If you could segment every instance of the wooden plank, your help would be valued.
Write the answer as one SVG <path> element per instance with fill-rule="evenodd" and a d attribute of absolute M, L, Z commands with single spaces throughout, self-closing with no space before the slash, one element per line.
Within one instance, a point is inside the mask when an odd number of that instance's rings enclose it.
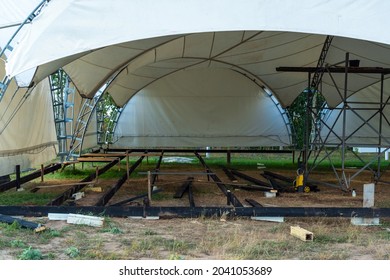
<path fill-rule="evenodd" d="M 103 206 L 107 204 L 107 203 L 121 187 L 126 181 L 129 173 L 129 177 L 133 172 L 140 164 L 144 158 L 144 156 L 141 156 L 130 168 L 104 195 L 96 202 L 95 206 Z"/>
<path fill-rule="evenodd" d="M 46 205 L 51 206 L 56 205 L 56 206 L 60 205 L 68 199 L 75 193 L 80 191 L 81 189 L 85 187 L 85 185 L 76 183 L 73 187 L 70 188 L 60 195 Z M 88 177 L 84 178 L 80 183 L 83 183 L 91 181 L 96 178 L 97 178 L 97 175 L 100 175 L 104 173 L 119 162 L 120 159 L 118 158 L 109 163 L 102 168 L 97 171 L 99 172 L 95 172 L 91 173 Z"/>
<path fill-rule="evenodd" d="M 222 169 L 229 179 L 230 181 L 234 182 L 238 182 L 237 178 L 231 173 L 233 172 L 229 172 L 231 171 L 225 167 L 222 167 Z"/>
<path fill-rule="evenodd" d="M 109 207 L 112 207 L 121 206 L 132 201 L 138 200 L 139 199 L 144 198 L 148 196 L 148 193 L 145 193 L 140 195 L 132 197 L 128 199 L 123 200 L 119 202 L 109 205 Z M 162 191 L 162 189 L 152 190 L 152 194 L 154 194 L 158 193 Z"/>
<path fill-rule="evenodd" d="M 79 157 L 78 160 L 80 162 L 110 162 L 117 159 L 119 158 L 111 157 Z"/>
<path fill-rule="evenodd" d="M 273 187 L 269 184 L 258 179 L 252 177 L 248 175 L 243 173 L 236 170 L 231 170 L 231 172 L 235 175 L 239 177 L 255 184 L 259 186 L 262 186 L 262 190 L 265 191 L 269 191 L 273 189 Z"/>
<path fill-rule="evenodd" d="M 186 181 L 182 184 L 182 186 L 178 189 L 173 197 L 176 198 L 182 198 L 184 194 L 188 189 L 191 185 L 194 179 L 193 177 L 188 177 Z"/>
<path fill-rule="evenodd" d="M 211 171 L 203 159 L 198 152 L 195 152 L 195 155 L 199 160 L 203 166 L 206 170 L 206 172 L 210 174 L 211 175 L 209 175 L 212 179 L 217 185 L 224 194 L 235 207 L 243 207 L 243 205 L 233 193 L 229 194 L 228 193 L 226 185 L 222 183 L 222 182 L 218 176 Z"/>
<path fill-rule="evenodd" d="M 290 229 L 290 234 L 302 240 L 303 241 L 313 241 L 314 237 L 313 233 L 309 231 L 298 226 L 291 226 Z"/>
<path fill-rule="evenodd" d="M 295 179 L 290 178 L 279 174 L 268 171 L 263 171 L 264 175 L 270 176 L 274 178 L 278 179 L 282 181 L 284 181 L 288 183 L 291 183 L 292 184 Z"/>
<path fill-rule="evenodd" d="M 67 221 L 67 223 L 73 224 L 86 225 L 97 227 L 102 227 L 104 223 L 104 218 L 100 217 L 83 215 L 79 214 L 68 214 Z"/>
<path fill-rule="evenodd" d="M 142 216 L 146 210 L 147 216 L 159 216 L 159 213 L 172 213 L 177 214 L 181 217 L 212 217 L 224 212 L 230 212 L 234 211 L 234 215 L 238 217 L 241 216 L 245 217 L 258 216 L 311 217 L 337 217 L 341 218 L 360 217 L 374 218 L 381 217 L 390 217 L 390 208 L 337 207 L 245 207 L 213 206 L 189 207 L 152 206 L 145 209 L 141 206 L 124 207 L 116 206 L 99 207 L 93 206 L 0 206 L 0 211 L 3 215 L 18 216 L 30 216 L 39 217 L 46 216 L 50 213 L 85 213 L 97 215 L 104 213 L 107 216 L 115 217 Z"/>
<path fill-rule="evenodd" d="M 249 203 L 252 207 L 263 207 L 263 205 L 262 205 L 256 201 L 252 199 L 245 199 L 245 201 Z"/>
<path fill-rule="evenodd" d="M 188 190 L 188 196 L 190 207 L 195 207 L 194 197 L 193 196 L 192 185 L 189 185 Z"/>
<path fill-rule="evenodd" d="M 20 183 L 23 184 L 30 181 L 40 177 L 41 175 L 41 170 L 39 170 L 37 171 L 27 175 L 20 178 Z M 3 192 L 12 188 L 16 187 L 17 183 L 16 180 L 14 180 L 0 185 L 0 192 Z M 44 174 L 47 174 L 55 171 L 61 168 L 61 164 L 50 164 L 44 168 Z"/>

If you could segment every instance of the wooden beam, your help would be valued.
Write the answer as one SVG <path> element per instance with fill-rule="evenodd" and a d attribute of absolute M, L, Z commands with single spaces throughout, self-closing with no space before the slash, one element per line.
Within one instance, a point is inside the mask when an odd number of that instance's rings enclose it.
<path fill-rule="evenodd" d="M 290 234 L 302 240 L 303 241 L 313 241 L 314 237 L 313 233 L 309 231 L 298 226 L 291 226 L 290 229 Z"/>
<path fill-rule="evenodd" d="M 192 185 L 194 178 L 192 177 L 188 177 L 186 181 L 182 184 L 182 186 L 178 189 L 173 197 L 176 198 L 182 198 L 185 192 L 188 191 L 189 187 Z"/>
<path fill-rule="evenodd" d="M 148 196 L 148 193 L 143 193 L 145 194 L 138 195 L 121 201 L 110 205 L 108 206 L 110 207 L 115 206 L 113 207 L 120 206 L 121 206 L 125 204 L 139 199 L 144 198 Z M 152 194 L 154 194 L 158 193 L 162 191 L 162 189 L 152 190 Z"/>
<path fill-rule="evenodd" d="M 263 205 L 262 205 L 256 201 L 252 199 L 245 199 L 245 201 L 249 203 L 252 207 L 263 207 Z"/>
<path fill-rule="evenodd" d="M 199 154 L 198 152 L 195 152 L 196 157 L 197 157 L 203 166 L 206 170 L 206 172 L 210 174 L 211 175 L 209 175 L 212 179 L 217 185 L 227 198 L 229 198 L 230 202 L 236 207 L 242 207 L 243 205 L 233 193 L 229 194 L 228 194 L 226 185 L 222 183 L 222 182 L 218 176 L 211 171 L 203 159 Z"/>
<path fill-rule="evenodd" d="M 194 197 L 193 196 L 192 185 L 189 185 L 188 190 L 188 196 L 190 207 L 195 207 Z"/>
<path fill-rule="evenodd" d="M 238 177 L 239 177 L 246 180 L 259 186 L 260 189 L 260 185 L 263 191 L 269 191 L 274 189 L 270 184 L 262 181 L 258 179 L 252 177 L 248 175 L 243 173 L 236 170 L 231 170 L 232 173 Z"/>
<path fill-rule="evenodd" d="M 238 182 L 237 178 L 231 173 L 233 172 L 229 172 L 231 171 L 225 167 L 222 167 L 222 169 L 229 179 L 230 181 L 234 182 Z"/>
<path fill-rule="evenodd" d="M 57 197 L 47 204 L 49 206 L 58 206 L 60 205 L 68 199 L 75 193 L 79 192 L 86 185 L 78 184 L 76 183 L 75 185 Z M 87 177 L 80 181 L 80 183 L 88 182 L 93 180 L 98 177 L 97 176 L 102 174 L 104 173 L 111 168 L 116 165 L 121 158 L 117 158 L 103 167 L 103 168 L 99 169 L 97 174 L 94 172 L 92 173 Z"/>
<path fill-rule="evenodd" d="M 390 217 L 390 208 L 336 207 L 226 207 L 165 207 L 161 206 L 151 207 L 134 206 L 130 207 L 112 206 L 103 207 L 89 206 L 0 206 L 0 214 L 12 216 L 35 216 L 39 217 L 53 213 L 76 213 L 94 215 L 102 214 L 114 217 L 143 216 L 145 210 L 147 216 L 158 216 L 162 213 L 172 213 L 180 217 L 199 217 L 203 216 L 208 217 L 217 216 L 227 212 L 234 216 L 251 217 L 261 216 L 288 217 L 341 217 L 350 219 L 352 217 L 365 217 L 369 218 L 386 217 Z"/>
<path fill-rule="evenodd" d="M 119 159 L 116 157 L 79 157 L 78 160 L 80 162 L 110 162 L 116 159 Z"/>
<path fill-rule="evenodd" d="M 133 172 L 140 164 L 144 158 L 144 156 L 141 156 L 130 168 L 111 188 L 95 203 L 95 206 L 103 206 L 107 204 L 107 203 L 121 187 L 126 181 L 127 179 L 127 174 L 131 175 Z"/>
<path fill-rule="evenodd" d="M 41 175 L 41 170 L 39 170 L 27 175 L 20 178 L 20 183 L 23 184 L 30 181 L 40 177 Z M 17 182 L 15 180 L 8 182 L 0 185 L 0 192 L 3 192 L 12 188 L 16 187 Z M 44 169 L 44 174 L 47 174 L 55 171 L 61 168 L 61 164 L 57 163 L 58 164 L 53 164 L 47 165 Z"/>
<path fill-rule="evenodd" d="M 251 149 L 214 149 L 210 150 L 202 149 L 148 149 L 149 154 L 150 153 L 159 153 L 164 152 L 165 156 L 168 153 L 175 153 L 175 155 L 178 153 L 183 153 L 183 154 L 187 153 L 192 154 L 196 152 L 199 153 L 222 153 L 226 154 L 229 150 L 232 153 L 251 153 L 260 154 L 264 153 L 279 154 L 292 154 L 294 150 L 273 150 Z M 114 152 L 121 152 L 125 153 L 126 149 L 111 149 L 107 152 L 109 153 Z M 142 152 L 145 150 L 141 149 L 132 149 L 132 152 Z"/>

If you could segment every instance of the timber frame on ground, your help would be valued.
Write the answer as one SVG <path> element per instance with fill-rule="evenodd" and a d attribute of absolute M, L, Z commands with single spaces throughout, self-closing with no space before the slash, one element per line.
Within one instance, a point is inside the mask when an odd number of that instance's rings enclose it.
<path fill-rule="evenodd" d="M 232 217 L 342 217 L 346 218 L 359 217 L 371 218 L 390 217 L 390 208 L 329 207 L 264 207 L 256 201 L 250 199 L 246 200 L 251 206 L 244 206 L 233 193 L 228 190 L 227 184 L 222 182 L 218 177 L 207 165 L 200 154 L 208 152 L 221 153 L 231 153 L 241 152 L 260 153 L 266 151 L 254 150 L 182 150 L 170 149 L 166 150 L 156 149 L 142 150 L 138 149 L 128 150 L 113 150 L 84 154 L 78 162 L 108 162 L 104 167 L 91 174 L 79 182 L 71 186 L 63 193 L 51 201 L 45 206 L 0 206 L 0 213 L 4 215 L 45 216 L 49 213 L 82 213 L 118 217 L 167 217 L 171 218 L 178 217 L 208 217 L 225 215 Z M 226 197 L 226 206 L 217 207 L 213 206 L 196 206 L 193 200 L 191 188 L 191 177 L 175 195 L 182 196 L 184 192 L 188 192 L 190 207 L 152 206 L 149 199 L 154 192 L 152 188 L 157 176 L 160 172 L 160 166 L 163 155 L 169 153 L 192 153 L 197 157 L 205 170 L 201 173 L 211 178 Z M 88 206 L 64 206 L 64 202 L 81 190 L 90 182 L 120 162 L 126 157 L 126 171 L 117 182 L 106 191 L 94 205 Z M 149 172 L 148 185 L 148 193 L 136 197 L 132 197 L 108 206 L 106 205 L 146 156 L 160 156 L 153 172 Z M 18 188 L 21 184 L 59 169 L 65 164 L 53 164 L 45 167 L 41 170 L 7 183 L 0 185 L 0 192 L 13 188 Z M 246 175 L 247 180 L 253 180 L 254 185 L 250 187 L 263 191 L 275 191 L 285 186 L 275 181 L 287 179 L 280 176 L 276 177 L 272 172 L 266 172 L 270 183 L 263 183 Z M 143 206 L 125 206 L 128 201 L 143 198 Z M 130 166 L 129 161 L 129 156 L 139 156 L 138 160 Z M 293 152 L 277 150 L 273 153 L 291 153 Z M 233 172 L 232 179 L 236 176 L 243 176 L 238 172 Z M 229 161 L 230 156 L 226 156 Z"/>

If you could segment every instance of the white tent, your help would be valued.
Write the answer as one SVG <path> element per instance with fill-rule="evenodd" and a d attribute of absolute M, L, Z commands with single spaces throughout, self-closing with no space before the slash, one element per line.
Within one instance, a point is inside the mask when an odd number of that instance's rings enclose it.
<path fill-rule="evenodd" d="M 116 133 L 117 145 L 154 145 L 159 144 L 180 146 L 178 137 L 187 138 L 181 145 L 203 145 L 211 139 L 211 143 L 239 146 L 264 145 L 290 145 L 285 119 L 280 110 L 263 92 L 271 93 L 282 107 L 288 107 L 308 85 L 308 73 L 277 72 L 278 66 L 316 67 L 328 35 L 335 36 L 325 58 L 325 65 L 341 63 L 349 52 L 351 59 L 358 59 L 363 67 L 388 67 L 390 63 L 390 35 L 383 26 L 388 26 L 390 22 L 387 12 L 390 7 L 390 2 L 382 1 L 313 0 L 291 1 L 278 1 L 256 0 L 247 1 L 221 0 L 210 1 L 198 0 L 158 0 L 131 1 L 125 0 L 61 0 L 51 0 L 32 24 L 25 27 L 6 65 L 7 73 L 10 77 L 16 76 L 20 86 L 33 86 L 61 67 L 68 73 L 77 90 L 83 97 L 92 98 L 102 86 L 108 83 L 107 90 L 117 105 L 124 108 Z M 360 96 L 364 98 L 378 88 L 381 78 L 373 74 L 349 75 L 347 97 Z M 337 107 L 343 100 L 342 96 L 344 75 L 324 75 L 321 90 L 331 108 Z M 223 116 L 224 121 L 209 123 L 209 130 L 203 129 L 208 120 Z M 234 111 L 235 105 L 243 111 L 234 118 L 228 113 Z M 382 135 L 388 135 L 389 125 L 384 125 Z M 186 142 L 196 135 L 202 135 L 196 141 Z M 364 136 L 374 140 L 378 137 L 369 133 Z M 217 108 L 218 98 L 224 103 L 223 107 Z M 93 135 L 94 126 L 90 125 L 89 135 Z M 194 122 L 195 114 L 203 116 Z M 227 140 L 230 136 L 236 137 L 231 143 Z M 165 137 L 163 142 L 158 141 L 156 137 Z"/>
<path fill-rule="evenodd" d="M 11 82 L 3 99 L 0 103 L 0 176 L 15 172 L 15 165 L 20 165 L 22 170 L 34 166 L 44 163 L 51 160 L 56 157 L 58 151 L 56 133 L 55 134 L 53 111 L 51 103 L 50 89 L 48 80 L 44 79 L 34 87 L 30 89 L 19 89 L 14 80 Z M 0 51 L 10 39 L 19 26 L 27 17 L 40 1 L 34 0 L 20 0 L 16 1 L 0 1 Z M 5 66 L 4 61 L 7 57 L 3 56 L 0 62 L 0 77 L 4 77 L 5 73 Z"/>

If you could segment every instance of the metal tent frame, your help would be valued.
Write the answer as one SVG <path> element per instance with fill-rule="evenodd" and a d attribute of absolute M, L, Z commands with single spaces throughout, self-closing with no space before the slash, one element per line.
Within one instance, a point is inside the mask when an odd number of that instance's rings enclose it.
<path fill-rule="evenodd" d="M 349 57 L 349 53 L 346 53 L 345 60 L 335 65 L 320 67 L 278 67 L 277 71 L 298 72 L 308 72 L 307 109 L 304 153 L 306 156 L 304 158 L 305 180 L 309 181 L 309 175 L 323 160 L 328 159 L 339 184 L 335 186 L 345 190 L 350 189 L 351 181 L 363 171 L 368 169 L 372 172 L 374 181 L 377 182 L 381 176 L 381 156 L 390 149 L 390 139 L 386 138 L 382 132 L 385 121 L 390 126 L 389 121 L 383 112 L 384 107 L 389 104 L 390 96 L 386 99 L 384 97 L 384 79 L 385 75 L 390 74 L 390 68 L 368 67 L 351 67 Z M 339 108 L 328 109 L 334 112 L 338 111 L 338 115 L 333 123 L 329 123 L 328 117 L 319 116 L 319 112 L 316 112 L 311 104 L 310 99 L 317 88 L 313 87 L 312 73 L 321 73 L 329 75 L 342 101 Z M 349 147 L 358 147 L 363 145 L 359 143 L 352 143 L 347 141 L 353 136 L 364 126 L 368 126 L 379 141 L 374 146 L 379 150 L 374 157 L 368 162 L 364 161 L 357 153 L 353 152 L 357 159 L 365 165 L 347 177 L 346 154 Z M 354 74 L 360 73 L 371 74 L 376 74 L 380 76 L 380 100 L 377 102 L 352 102 L 348 100 L 348 76 Z M 362 122 L 355 130 L 349 133 L 347 131 L 347 112 L 350 112 L 361 120 Z M 341 170 L 337 170 L 330 157 L 335 151 L 341 149 Z M 336 73 L 344 75 L 343 91 L 342 91 L 333 76 Z M 360 114 L 361 110 L 367 110 L 374 111 L 370 118 L 366 119 Z M 336 124 L 340 119 L 342 123 L 342 128 L 341 137 L 335 130 Z M 369 121 L 379 114 L 379 120 L 378 127 L 374 127 Z M 331 135 L 335 135 L 339 143 L 329 143 L 328 140 Z M 312 122 L 313 132 L 314 136 L 310 137 L 311 132 L 309 128 L 309 122 Z M 376 171 L 370 166 L 374 163 L 378 163 Z M 326 135 L 321 134 L 324 129 L 329 129 Z M 309 159 L 313 159 L 311 164 L 309 167 Z M 371 106 L 362 108 L 362 105 Z M 318 86 L 321 82 L 322 76 L 318 83 Z M 332 148 L 331 152 L 326 148 Z M 365 147 L 370 146 L 365 143 Z"/>

